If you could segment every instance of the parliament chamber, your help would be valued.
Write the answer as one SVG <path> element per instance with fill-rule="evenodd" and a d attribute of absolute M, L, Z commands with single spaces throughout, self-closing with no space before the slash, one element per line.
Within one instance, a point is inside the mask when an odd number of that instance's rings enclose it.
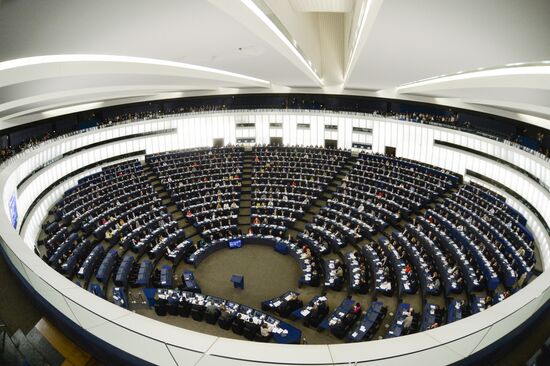
<path fill-rule="evenodd" d="M 484 310 L 514 294 L 530 281 L 536 261 L 535 243 L 524 216 L 506 203 L 506 199 L 497 193 L 473 182 L 465 183 L 460 175 L 412 160 L 379 154 L 328 148 L 266 145 L 184 149 L 145 156 L 144 161 L 133 159 L 104 167 L 98 172 L 79 179 L 48 212 L 53 216 L 41 225 L 44 231 L 37 248 L 45 262 L 81 287 L 128 309 L 139 306 L 139 296 L 154 304 L 155 316 L 181 316 L 211 323 L 227 330 L 241 318 L 254 329 L 244 331 L 233 325 L 233 332 L 252 340 L 273 340 L 279 343 L 301 343 L 301 323 L 290 316 L 306 298 L 298 302 L 298 292 L 304 285 L 316 288 L 309 296 L 346 298 L 325 318 L 306 308 L 299 313 L 309 325 L 328 330 L 339 339 L 359 341 L 402 335 L 434 328 Z M 301 268 L 300 280 L 289 289 L 294 296 L 279 296 L 266 314 L 255 309 L 259 304 L 239 304 L 216 293 L 204 294 L 194 282 L 193 270 L 213 252 L 230 249 L 233 241 L 268 245 L 283 255 L 290 252 Z M 382 319 L 377 316 L 383 310 L 384 316 L 399 303 L 390 327 L 377 333 Z M 356 303 L 379 310 L 351 312 Z M 413 316 L 411 325 L 403 321 L 405 314 Z M 276 318 L 277 314 L 292 320 L 291 324 Z M 270 282 L 259 273 L 256 281 Z M 261 327 L 268 327 L 265 335 L 260 333 Z M 337 341 L 324 336 L 322 342 Z M 406 302 L 414 302 L 416 311 Z M 285 336 L 290 328 L 294 335 Z"/>
<path fill-rule="evenodd" d="M 535 231 L 538 218 L 524 209 L 500 186 L 495 186 L 487 176 L 458 173 L 453 164 L 463 164 L 452 151 L 424 155 L 432 159 L 417 160 L 418 148 L 406 140 L 397 141 L 397 155 L 387 149 L 387 140 L 395 137 L 383 131 L 403 128 L 429 130 L 433 138 L 453 139 L 446 128 L 371 114 L 350 114 L 326 111 L 255 111 L 194 112 L 132 122 L 114 123 L 67 138 L 80 140 L 77 146 L 94 145 L 76 154 L 93 154 L 101 163 L 80 170 L 59 182 L 54 168 L 69 157 L 40 168 L 22 183 L 27 190 L 55 187 L 34 203 L 20 195 L 20 205 L 29 204 L 33 215 L 24 218 L 23 238 L 33 243 L 34 256 L 75 286 L 134 314 L 209 336 L 298 347 L 350 343 L 369 344 L 448 328 L 517 297 L 541 275 L 542 252 Z M 203 147 L 200 139 L 187 140 L 188 147 L 179 148 L 191 125 L 199 129 L 196 136 L 216 140 L 217 130 L 195 124 L 196 120 L 233 125 L 238 135 L 238 120 L 257 124 L 255 141 Z M 261 136 L 259 126 L 272 120 L 284 120 L 290 125 L 307 120 L 312 134 L 300 137 L 314 144 L 282 144 L 271 136 L 280 130 L 267 128 L 268 136 Z M 109 149 L 102 154 L 94 141 L 109 140 L 130 128 L 149 130 L 137 147 L 134 142 L 120 142 L 119 155 L 112 156 Z M 353 136 L 357 126 L 370 128 L 373 137 L 370 149 L 345 147 L 348 133 Z M 319 134 L 328 124 L 338 126 L 338 146 L 320 147 L 319 135 L 335 134 L 333 130 Z M 58 143 L 43 142 L 43 149 L 59 149 Z M 499 143 L 473 135 L 489 144 Z M 378 141 L 375 134 L 387 135 Z M 158 136 L 155 131 L 171 131 Z M 73 149 L 69 143 L 60 148 Z"/>
<path fill-rule="evenodd" d="M 550 53 L 549 1 L 465 0 L 460 2 L 385 0 L 167 0 L 161 3 L 131 0 L 82 2 L 22 0 L 0 0 L 0 294 L 0 364 L 42 366 L 164 365 L 171 366 L 261 366 L 395 365 L 399 364 L 529 366 L 546 365 L 550 359 Z"/>

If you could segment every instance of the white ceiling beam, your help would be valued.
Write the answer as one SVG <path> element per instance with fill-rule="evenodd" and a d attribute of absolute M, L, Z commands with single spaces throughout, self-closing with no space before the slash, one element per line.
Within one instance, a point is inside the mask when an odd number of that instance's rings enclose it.
<path fill-rule="evenodd" d="M 49 100 L 43 103 L 33 104 L 26 105 L 24 109 L 17 109 L 0 116 L 0 122 L 10 122 L 24 116 L 39 114 L 47 110 L 63 108 L 72 106 L 76 104 L 87 104 L 93 102 L 132 97 L 152 95 L 157 93 L 159 91 L 150 90 L 148 91 L 143 90 L 137 91 L 112 92 L 112 93 L 104 91 L 95 93 L 90 93 L 75 97 L 68 97 Z M 49 118 L 50 116 L 39 115 L 37 119 Z M 67 112 L 66 115 L 73 112 Z M 89 109 L 93 109 L 98 107 L 90 108 Z"/>
<path fill-rule="evenodd" d="M 0 87 L 36 80 L 71 76 L 94 75 L 145 75 L 168 76 L 185 80 L 192 84 L 200 80 L 208 81 L 219 86 L 241 86 L 270 87 L 270 82 L 265 80 L 217 69 L 195 65 L 169 61 L 136 57 L 105 55 L 70 54 L 68 55 L 58 55 L 38 56 L 7 61 L 0 63 Z"/>
<path fill-rule="evenodd" d="M 164 92 L 147 94 L 143 93 L 127 94 L 121 97 L 111 96 L 111 98 L 106 98 L 102 95 L 93 96 L 89 95 L 85 98 L 76 99 L 69 103 L 63 102 L 48 104 L 47 108 L 42 107 L 35 110 L 29 110 L 24 114 L 17 116 L 11 116 L 14 118 L 6 119 L 0 118 L 0 130 L 40 120 L 46 118 L 43 113 L 44 111 L 57 109 L 75 105 L 80 106 L 79 111 L 83 111 L 98 108 L 102 108 L 120 105 L 144 102 L 151 102 L 156 100 L 160 100 L 205 95 L 219 94 L 217 91 L 190 90 L 179 92 Z M 101 103 L 101 106 L 94 106 L 94 103 Z M 64 115 L 70 112 L 57 114 Z"/>
<path fill-rule="evenodd" d="M 346 86 L 358 60 L 361 54 L 369 34 L 376 20 L 377 15 L 382 5 L 383 0 L 357 0 L 354 12 L 357 12 L 354 16 L 347 43 L 348 47 L 344 56 L 345 69 L 344 74 L 344 87 Z"/>
<path fill-rule="evenodd" d="M 522 88 L 546 90 L 550 90 L 550 64 L 543 64 L 534 66 L 515 66 L 498 68 L 447 75 L 414 82 L 402 85 L 396 88 L 398 93 L 427 94 L 433 93 L 434 94 L 447 90 L 479 88 Z"/>
<path fill-rule="evenodd" d="M 285 34 L 255 2 L 254 0 L 209 0 L 209 2 L 219 8 L 265 41 L 286 58 L 300 70 L 317 85 L 322 86 L 323 84 L 321 77 L 314 68 L 312 61 L 307 59 L 305 55 L 298 49 L 297 45 L 290 39 Z"/>
<path fill-rule="evenodd" d="M 289 0 L 290 5 L 298 12 L 324 12 L 339 13 L 343 13 L 352 12 L 355 1 L 353 0 Z"/>
<path fill-rule="evenodd" d="M 82 87 L 53 92 L 49 92 L 26 96 L 25 98 L 12 99 L 4 103 L 0 103 L 0 118 L 7 119 L 6 112 L 28 106 L 32 106 L 40 103 L 46 105 L 52 101 L 66 99 L 68 103 L 74 102 L 75 98 L 84 98 L 89 95 L 100 95 L 104 92 L 106 97 L 111 97 L 115 95 L 122 98 L 128 94 L 135 95 L 148 95 L 157 92 L 177 92 L 187 90 L 200 90 L 202 87 L 189 85 L 179 85 L 150 84 L 146 85 L 118 85 L 87 88 L 89 87 Z"/>

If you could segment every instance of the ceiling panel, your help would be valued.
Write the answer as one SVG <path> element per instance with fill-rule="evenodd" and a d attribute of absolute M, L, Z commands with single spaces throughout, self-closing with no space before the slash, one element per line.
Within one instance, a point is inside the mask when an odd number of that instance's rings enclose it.
<path fill-rule="evenodd" d="M 289 0 L 291 5 L 296 11 L 301 12 L 352 12 L 355 0 Z"/>
<path fill-rule="evenodd" d="M 101 54 L 146 57 L 194 64 L 216 68 L 269 80 L 277 84 L 304 86 L 314 85 L 309 79 L 268 44 L 227 15 L 204 0 L 166 0 L 161 3 L 142 0 L 92 1 L 30 0 L 3 2 L 0 14 L 0 61 L 31 56 L 58 54 Z"/>
<path fill-rule="evenodd" d="M 398 85 L 441 75 L 520 62 L 536 62 L 550 59 L 550 0 L 463 0 L 459 1 L 423 0 L 384 0 L 373 16 L 372 28 L 366 26 L 365 39 L 344 90 L 341 84 L 342 62 L 346 53 L 346 41 L 353 13 L 319 15 L 318 12 L 347 11 L 363 3 L 357 0 L 264 0 L 269 4 L 279 4 L 274 11 L 313 62 L 322 64 L 326 88 L 321 88 L 265 35 L 266 29 L 260 29 L 252 12 L 241 18 L 229 15 L 211 0 L 165 0 L 158 2 L 143 0 L 92 1 L 36 0 L 0 0 L 0 62 L 23 57 L 63 54 L 97 54 L 142 57 L 186 63 L 215 68 L 267 80 L 273 83 L 273 92 L 293 90 L 279 86 L 304 87 L 313 92 L 349 92 L 384 89 L 383 93 L 391 93 Z M 220 91 L 220 87 L 249 87 L 247 83 L 230 83 L 214 78 L 208 80 L 136 73 L 131 75 L 109 74 L 63 77 L 32 81 L 0 89 L 0 113 L 3 105 L 5 115 L 24 111 L 26 107 L 34 109 L 47 108 L 51 102 L 57 105 L 99 99 L 103 90 L 106 98 L 142 95 L 154 99 L 158 93 L 192 90 Z M 446 87 L 424 95 L 437 98 L 448 97 L 459 103 L 465 102 L 497 107 L 501 109 L 550 116 L 550 93 L 544 90 L 501 88 L 491 88 L 481 85 L 475 89 L 450 90 Z M 240 0 L 222 0 L 225 5 L 235 9 L 243 6 Z M 337 28 L 345 29 L 343 37 L 327 28 L 337 20 Z M 401 97 L 422 99 L 419 95 L 401 94 Z M 62 94 L 69 90 L 75 91 L 73 97 Z M 20 102 L 10 106 L 9 101 Z"/>
<path fill-rule="evenodd" d="M 378 14 L 377 18 L 350 78 L 347 88 L 382 89 L 430 77 L 483 67 L 488 67 L 517 62 L 540 61 L 550 58 L 550 43 L 548 37 L 550 33 L 550 2 L 546 0 L 517 1 L 511 0 L 471 0 L 451 1 L 429 0 L 385 0 Z"/>

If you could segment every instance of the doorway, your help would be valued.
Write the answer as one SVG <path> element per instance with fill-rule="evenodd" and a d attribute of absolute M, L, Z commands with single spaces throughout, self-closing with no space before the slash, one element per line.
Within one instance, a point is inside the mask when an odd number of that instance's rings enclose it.
<path fill-rule="evenodd" d="M 394 147 L 386 146 L 385 149 L 385 155 L 391 156 L 394 157 L 396 156 L 396 148 Z"/>
<path fill-rule="evenodd" d="M 337 140 L 327 139 L 325 139 L 325 148 L 329 148 L 336 149 L 338 146 Z"/>
<path fill-rule="evenodd" d="M 270 137 L 270 145 L 278 146 L 282 146 L 283 145 L 283 141 L 282 137 Z"/>

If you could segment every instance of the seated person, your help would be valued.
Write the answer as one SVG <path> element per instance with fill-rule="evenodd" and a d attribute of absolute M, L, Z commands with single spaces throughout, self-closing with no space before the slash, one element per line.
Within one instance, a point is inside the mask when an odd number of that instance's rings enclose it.
<path fill-rule="evenodd" d="M 287 304 L 290 308 L 294 310 L 303 306 L 303 303 L 299 298 L 297 294 L 292 294 L 292 295 L 287 302 Z"/>
<path fill-rule="evenodd" d="M 280 306 L 278 310 L 279 314 L 283 317 L 287 317 L 291 314 L 290 313 L 297 309 L 301 308 L 303 306 L 303 302 L 299 300 L 298 296 L 294 294 L 289 298 L 289 300 L 283 302 Z"/>
<path fill-rule="evenodd" d="M 331 333 L 335 335 L 336 337 L 341 339 L 345 336 L 346 332 L 349 327 L 355 320 L 355 318 L 353 314 L 349 313 L 342 319 L 332 319 L 329 325 Z"/>
<path fill-rule="evenodd" d="M 244 317 L 245 317 L 244 314 L 240 313 L 238 313 L 234 320 L 231 328 L 234 333 L 239 335 L 243 333 L 244 329 L 245 322 Z"/>
<path fill-rule="evenodd" d="M 342 279 L 344 275 L 344 271 L 342 266 L 338 264 L 335 263 L 336 268 L 335 271 L 336 276 L 340 279 Z"/>
<path fill-rule="evenodd" d="M 205 314 L 205 316 L 215 316 L 219 315 L 220 311 L 217 306 L 213 303 L 209 303 L 206 307 Z"/>
<path fill-rule="evenodd" d="M 260 325 L 252 319 L 249 320 L 249 321 L 245 323 L 243 332 L 246 339 L 253 340 L 257 337 L 257 335 L 260 331 Z"/>
<path fill-rule="evenodd" d="M 314 327 L 317 327 L 322 320 L 327 314 L 329 310 L 326 301 L 319 301 L 315 303 L 314 303 L 313 307 L 311 311 L 305 319 L 305 326 L 310 325 Z"/>
<path fill-rule="evenodd" d="M 359 224 L 358 223 L 354 231 L 354 236 L 357 240 L 358 239 L 362 237 L 361 228 Z"/>
<path fill-rule="evenodd" d="M 405 318 L 403 322 L 403 328 L 404 330 L 408 330 L 411 326 L 414 319 L 413 314 L 413 309 L 411 306 L 410 310 Z"/>
<path fill-rule="evenodd" d="M 437 272 L 434 272 L 432 276 L 433 280 L 433 284 L 436 291 L 440 291 L 439 290 L 441 286 L 441 282 L 439 278 L 439 276 Z"/>
<path fill-rule="evenodd" d="M 342 320 L 342 326 L 346 329 L 354 323 L 357 318 L 357 316 L 360 314 L 356 314 L 352 312 L 347 314 L 346 314 L 344 318 Z"/>
<path fill-rule="evenodd" d="M 233 318 L 231 314 L 223 304 L 219 307 L 220 314 L 218 318 L 218 324 L 224 329 L 228 329 L 231 325 Z"/>
<path fill-rule="evenodd" d="M 268 339 L 271 337 L 272 330 L 271 326 L 267 323 L 263 322 L 260 328 L 260 333 L 261 337 L 267 340 Z"/>

